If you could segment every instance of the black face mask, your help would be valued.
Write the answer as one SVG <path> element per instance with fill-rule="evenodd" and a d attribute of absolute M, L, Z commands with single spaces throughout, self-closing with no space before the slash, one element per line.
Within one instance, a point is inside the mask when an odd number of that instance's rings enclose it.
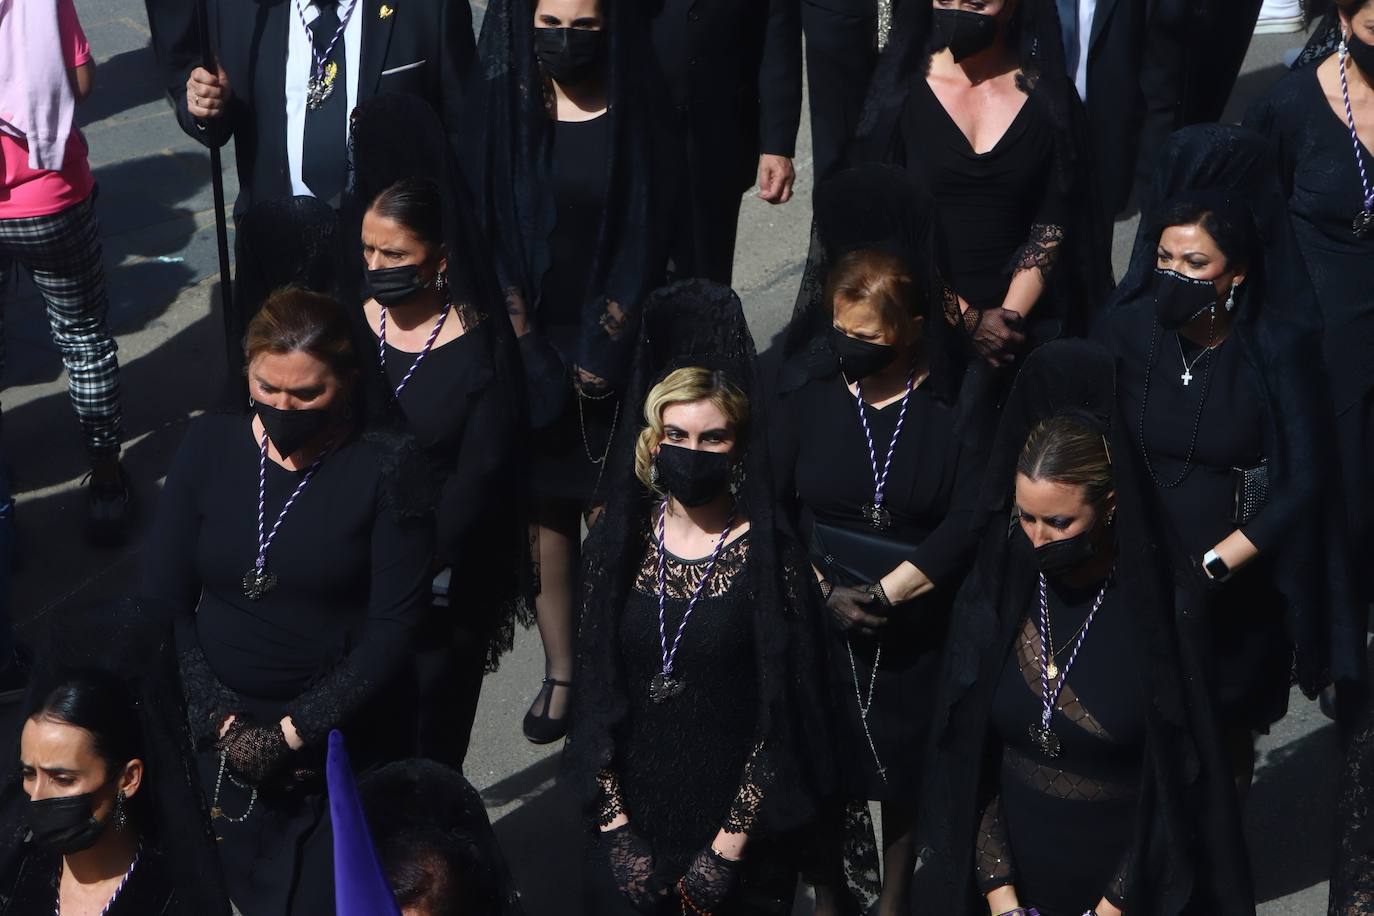
<path fill-rule="evenodd" d="M 107 826 L 107 822 L 96 819 L 92 813 L 95 801 L 93 792 L 78 795 L 29 801 L 28 822 L 32 843 L 45 850 L 62 855 L 69 855 L 89 849 L 96 843 Z"/>
<path fill-rule="evenodd" d="M 990 47 L 994 42 L 998 33 L 998 24 L 994 16 L 954 9 L 935 9 L 932 14 L 932 26 L 935 36 L 948 48 L 956 62 L 972 56 Z"/>
<path fill-rule="evenodd" d="M 1171 270 L 1156 269 L 1151 281 L 1151 287 L 1156 303 L 1157 315 L 1160 326 L 1167 330 L 1176 331 L 1207 309 L 1216 306 L 1217 291 L 1213 281 L 1190 278 Z"/>
<path fill-rule="evenodd" d="M 658 485 L 685 507 L 694 507 L 707 504 L 720 495 L 728 486 L 731 470 L 730 457 L 726 453 L 695 450 L 663 443 L 655 459 Z"/>
<path fill-rule="evenodd" d="M 534 41 L 535 53 L 547 74 L 554 80 L 563 85 L 578 85 L 598 75 L 602 68 L 605 56 L 606 34 L 600 30 L 561 28 L 536 28 Z"/>
<path fill-rule="evenodd" d="M 420 281 L 420 265 L 406 265 L 392 268 L 372 269 L 365 270 L 365 280 L 368 293 L 380 304 L 388 307 L 400 304 L 424 290 L 428 285 Z"/>
<path fill-rule="evenodd" d="M 887 367 L 894 361 L 897 355 L 896 348 L 890 345 L 877 344 L 851 337 L 837 328 L 832 328 L 832 345 L 840 361 L 842 371 L 849 381 L 858 381 Z"/>
<path fill-rule="evenodd" d="M 284 410 L 262 404 L 255 404 L 255 410 L 270 440 L 281 456 L 285 458 L 295 453 L 329 427 L 334 418 L 333 411 L 323 408 Z"/>
<path fill-rule="evenodd" d="M 1374 46 L 1367 44 L 1354 35 L 1352 31 L 1346 40 L 1348 54 L 1362 72 L 1369 78 L 1374 78 Z"/>
<path fill-rule="evenodd" d="M 1035 549 L 1036 560 L 1041 572 L 1052 575 L 1061 575 L 1070 571 L 1091 559 L 1097 550 L 1093 538 L 1095 527 L 1073 536 L 1045 543 Z"/>

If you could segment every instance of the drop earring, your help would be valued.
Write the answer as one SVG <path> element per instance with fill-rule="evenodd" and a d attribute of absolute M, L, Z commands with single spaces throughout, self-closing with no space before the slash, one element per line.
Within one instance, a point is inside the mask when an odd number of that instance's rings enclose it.
<path fill-rule="evenodd" d="M 1239 283 L 1234 281 L 1231 285 L 1225 305 L 1225 309 L 1228 314 L 1234 311 L 1236 304 L 1236 293 Z"/>
<path fill-rule="evenodd" d="M 650 471 L 649 475 L 651 487 L 658 487 L 660 477 L 657 462 L 657 456 L 655 455 L 651 460 Z"/>
<path fill-rule="evenodd" d="M 113 815 L 113 825 L 115 830 L 122 832 L 125 828 L 127 824 L 127 816 L 125 803 L 127 798 L 123 790 L 119 790 L 116 795 L 115 804 Z"/>
<path fill-rule="evenodd" d="M 737 463 L 732 466 L 730 475 L 729 488 L 732 497 L 737 497 L 743 486 L 745 476 L 745 472 L 742 463 Z"/>

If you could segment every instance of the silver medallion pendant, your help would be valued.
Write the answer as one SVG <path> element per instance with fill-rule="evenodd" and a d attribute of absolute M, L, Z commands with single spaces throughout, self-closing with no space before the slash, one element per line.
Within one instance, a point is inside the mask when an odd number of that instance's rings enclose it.
<path fill-rule="evenodd" d="M 892 520 L 890 512 L 883 506 L 869 503 L 862 508 L 861 513 L 865 520 L 874 528 L 878 530 L 886 530 L 892 527 Z"/>
<path fill-rule="evenodd" d="M 660 673 L 653 678 L 650 684 L 649 693 L 651 700 L 657 703 L 663 703 L 676 698 L 685 691 L 685 683 L 681 678 L 666 674 Z"/>
<path fill-rule="evenodd" d="M 1049 727 L 1034 723 L 1029 726 L 1029 734 L 1036 747 L 1047 757 L 1051 759 L 1057 758 L 1063 753 L 1059 738 Z"/>
<path fill-rule="evenodd" d="M 1365 210 L 1355 216 L 1352 225 L 1352 229 L 1356 237 L 1362 238 L 1370 234 L 1374 229 L 1374 211 Z"/>
<path fill-rule="evenodd" d="M 277 585 L 277 577 L 267 571 L 265 567 L 255 566 L 244 575 L 242 582 L 243 591 L 246 597 L 253 601 L 258 601 L 272 590 Z"/>
<path fill-rule="evenodd" d="M 326 64 L 319 72 L 309 78 L 307 85 L 307 105 L 310 110 L 318 110 L 331 95 L 334 89 L 337 64 L 331 61 Z"/>

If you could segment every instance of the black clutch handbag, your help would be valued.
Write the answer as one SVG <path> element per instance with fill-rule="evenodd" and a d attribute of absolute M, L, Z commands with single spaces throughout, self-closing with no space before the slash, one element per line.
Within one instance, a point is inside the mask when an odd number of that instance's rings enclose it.
<path fill-rule="evenodd" d="M 1258 465 L 1252 468 L 1232 468 L 1233 486 L 1233 498 L 1232 523 L 1238 526 L 1245 526 L 1263 509 L 1269 500 L 1270 484 L 1267 459 L 1263 459 Z"/>
<path fill-rule="evenodd" d="M 829 581 L 836 585 L 853 587 L 877 582 L 901 563 L 911 558 L 917 545 L 884 536 L 878 533 L 856 531 L 817 521 L 813 524 L 810 555 L 813 563 Z"/>

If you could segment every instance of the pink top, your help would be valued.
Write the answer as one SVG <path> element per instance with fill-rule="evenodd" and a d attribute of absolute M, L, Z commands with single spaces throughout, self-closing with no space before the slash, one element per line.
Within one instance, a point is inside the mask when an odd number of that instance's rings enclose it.
<path fill-rule="evenodd" d="M 80 132 L 73 129 L 68 140 L 62 169 L 58 171 L 30 169 L 28 165 L 28 148 L 26 142 L 0 132 L 0 219 L 42 216 L 59 212 L 87 198 L 95 184 L 88 164 L 86 143 Z M 87 40 L 78 19 L 73 0 L 58 0 L 59 25 L 65 62 L 69 69 L 88 63 L 92 58 Z"/>

